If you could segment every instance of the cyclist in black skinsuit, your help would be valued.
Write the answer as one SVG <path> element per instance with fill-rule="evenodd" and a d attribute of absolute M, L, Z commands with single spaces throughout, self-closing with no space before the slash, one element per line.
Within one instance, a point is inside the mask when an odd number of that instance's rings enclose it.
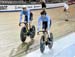
<path fill-rule="evenodd" d="M 42 1 L 41 3 L 42 7 L 42 8 L 46 8 L 46 3 Z"/>

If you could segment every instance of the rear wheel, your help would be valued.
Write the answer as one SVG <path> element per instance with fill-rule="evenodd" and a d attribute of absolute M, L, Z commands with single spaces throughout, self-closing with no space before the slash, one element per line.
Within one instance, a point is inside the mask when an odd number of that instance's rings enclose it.
<path fill-rule="evenodd" d="M 53 35 L 54 34 L 50 33 L 50 39 L 48 36 L 48 45 L 49 49 L 51 49 L 53 45 Z"/>
<path fill-rule="evenodd" d="M 34 38 L 35 34 L 35 26 L 32 26 L 32 28 L 30 32 L 30 38 Z"/>
<path fill-rule="evenodd" d="M 40 40 L 40 49 L 41 53 L 43 53 L 45 49 L 44 38 L 44 36 L 42 36 Z"/>
<path fill-rule="evenodd" d="M 22 42 L 24 42 L 26 39 L 26 33 L 25 35 L 26 31 L 26 28 L 24 26 L 21 30 L 20 37 Z"/>

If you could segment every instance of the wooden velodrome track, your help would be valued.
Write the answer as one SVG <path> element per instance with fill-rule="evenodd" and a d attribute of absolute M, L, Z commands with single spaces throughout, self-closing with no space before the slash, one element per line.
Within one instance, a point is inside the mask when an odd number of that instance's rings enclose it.
<path fill-rule="evenodd" d="M 19 24 L 19 12 L 3 12 L 5 13 L 0 13 L 0 57 L 13 57 L 11 56 L 18 57 L 22 57 L 22 55 L 26 54 L 23 52 L 27 52 L 28 48 L 29 50 L 31 46 L 32 47 L 31 50 L 32 51 L 33 51 L 35 47 L 36 50 L 38 46 L 39 48 L 39 41 L 41 36 L 41 32 L 40 35 L 36 36 L 38 35 L 36 34 L 33 45 L 31 45 L 33 41 L 30 42 L 30 38 L 29 38 L 25 41 L 29 43 L 24 43 L 22 44 L 20 40 L 20 31 L 22 27 L 19 27 L 18 22 Z M 65 15 L 63 11 L 63 7 L 58 8 L 48 9 L 46 10 L 49 16 L 51 16 L 52 22 L 52 26 L 50 30 L 53 34 L 54 38 L 54 41 L 65 35 L 66 35 L 72 32 L 75 32 L 75 3 L 74 5 L 70 5 L 70 10 L 69 8 L 70 14 L 69 20 L 71 20 L 67 22 L 63 21 L 65 20 Z M 34 15 L 33 21 L 32 24 L 34 24 L 36 27 L 37 30 L 37 21 L 38 17 L 40 14 L 41 10 L 34 10 L 36 11 L 32 11 Z"/>

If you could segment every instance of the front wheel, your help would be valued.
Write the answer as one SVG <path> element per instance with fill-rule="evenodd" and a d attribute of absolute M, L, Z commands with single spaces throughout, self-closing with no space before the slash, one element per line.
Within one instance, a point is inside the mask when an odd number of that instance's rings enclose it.
<path fill-rule="evenodd" d="M 50 33 L 50 39 L 48 36 L 48 45 L 49 49 L 51 49 L 53 45 L 53 35 L 54 34 Z"/>
<path fill-rule="evenodd" d="M 40 40 L 40 49 L 41 53 L 43 53 L 45 49 L 44 38 L 44 36 L 42 36 Z"/>
<path fill-rule="evenodd" d="M 26 33 L 25 35 L 26 31 L 26 28 L 24 26 L 21 30 L 20 37 L 22 42 L 24 42 L 26 39 Z"/>

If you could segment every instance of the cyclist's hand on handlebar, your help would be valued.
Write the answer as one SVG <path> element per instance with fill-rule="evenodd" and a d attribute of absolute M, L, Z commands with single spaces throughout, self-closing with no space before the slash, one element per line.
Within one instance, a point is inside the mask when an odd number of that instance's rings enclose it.
<path fill-rule="evenodd" d="M 21 23 L 19 23 L 19 26 L 21 26 Z"/>

